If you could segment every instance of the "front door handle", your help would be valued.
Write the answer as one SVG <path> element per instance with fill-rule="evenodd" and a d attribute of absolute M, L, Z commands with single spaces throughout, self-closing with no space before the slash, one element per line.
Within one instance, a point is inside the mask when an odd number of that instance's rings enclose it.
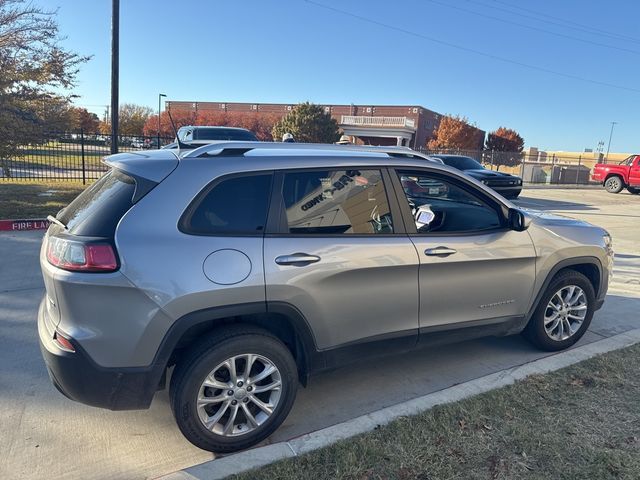
<path fill-rule="evenodd" d="M 303 266 L 320 261 L 321 258 L 319 256 L 302 253 L 295 253 L 288 255 L 283 255 L 276 257 L 275 262 L 279 265 L 286 265 Z"/>
<path fill-rule="evenodd" d="M 425 255 L 430 256 L 436 256 L 445 257 L 456 253 L 458 252 L 454 249 L 443 246 L 438 246 L 440 247 L 430 248 L 425 250 Z"/>

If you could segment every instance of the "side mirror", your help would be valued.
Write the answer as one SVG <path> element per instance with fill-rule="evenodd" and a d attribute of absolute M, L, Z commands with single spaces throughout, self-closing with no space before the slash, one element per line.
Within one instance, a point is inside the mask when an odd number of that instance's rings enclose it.
<path fill-rule="evenodd" d="M 509 228 L 515 231 L 523 231 L 527 229 L 530 225 L 531 221 L 531 217 L 526 214 L 522 211 L 518 209 L 513 208 L 509 209 L 508 216 L 508 220 Z"/>
<path fill-rule="evenodd" d="M 429 226 L 434 219 L 435 215 L 428 205 L 424 205 L 417 208 L 415 215 L 415 224 L 418 231 L 425 227 Z"/>

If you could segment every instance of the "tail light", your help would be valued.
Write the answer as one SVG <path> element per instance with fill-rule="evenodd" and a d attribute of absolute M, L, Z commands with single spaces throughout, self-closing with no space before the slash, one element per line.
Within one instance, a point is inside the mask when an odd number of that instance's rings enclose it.
<path fill-rule="evenodd" d="M 56 330 L 54 333 L 53 339 L 59 347 L 63 350 L 71 353 L 75 353 L 75 349 L 73 345 L 70 340 L 61 334 Z"/>
<path fill-rule="evenodd" d="M 46 254 L 48 262 L 59 268 L 70 271 L 97 272 L 108 272 L 117 270 L 118 266 L 115 252 L 113 247 L 107 243 L 86 243 L 79 241 L 53 236 L 48 237 Z"/>

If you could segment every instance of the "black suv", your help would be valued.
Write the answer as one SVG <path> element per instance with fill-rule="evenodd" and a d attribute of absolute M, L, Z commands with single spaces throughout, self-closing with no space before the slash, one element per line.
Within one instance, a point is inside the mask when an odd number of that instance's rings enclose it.
<path fill-rule="evenodd" d="M 429 156 L 441 160 L 444 164 L 462 171 L 480 181 L 506 198 L 513 199 L 517 198 L 521 192 L 522 188 L 522 179 L 514 175 L 486 169 L 479 162 L 472 158 L 466 156 L 437 154 Z"/>

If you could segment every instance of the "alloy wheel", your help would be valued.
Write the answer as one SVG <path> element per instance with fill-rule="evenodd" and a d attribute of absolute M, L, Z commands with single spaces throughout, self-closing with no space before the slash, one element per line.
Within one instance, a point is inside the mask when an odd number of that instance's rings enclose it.
<path fill-rule="evenodd" d="M 544 328 L 546 333 L 552 340 L 559 341 L 563 341 L 573 336 L 580 328 L 588 313 L 588 302 L 585 292 L 579 287 L 575 285 L 571 285 L 563 287 L 552 296 L 545 311 L 544 320 Z"/>
<path fill-rule="evenodd" d="M 282 378 L 279 370 L 272 361 L 261 355 L 248 353 L 229 358 L 215 367 L 206 377 L 198 390 L 197 405 L 198 415 L 204 427 L 216 434 L 228 437 L 244 435 L 258 428 L 271 417 L 279 402 L 282 390 Z"/>

